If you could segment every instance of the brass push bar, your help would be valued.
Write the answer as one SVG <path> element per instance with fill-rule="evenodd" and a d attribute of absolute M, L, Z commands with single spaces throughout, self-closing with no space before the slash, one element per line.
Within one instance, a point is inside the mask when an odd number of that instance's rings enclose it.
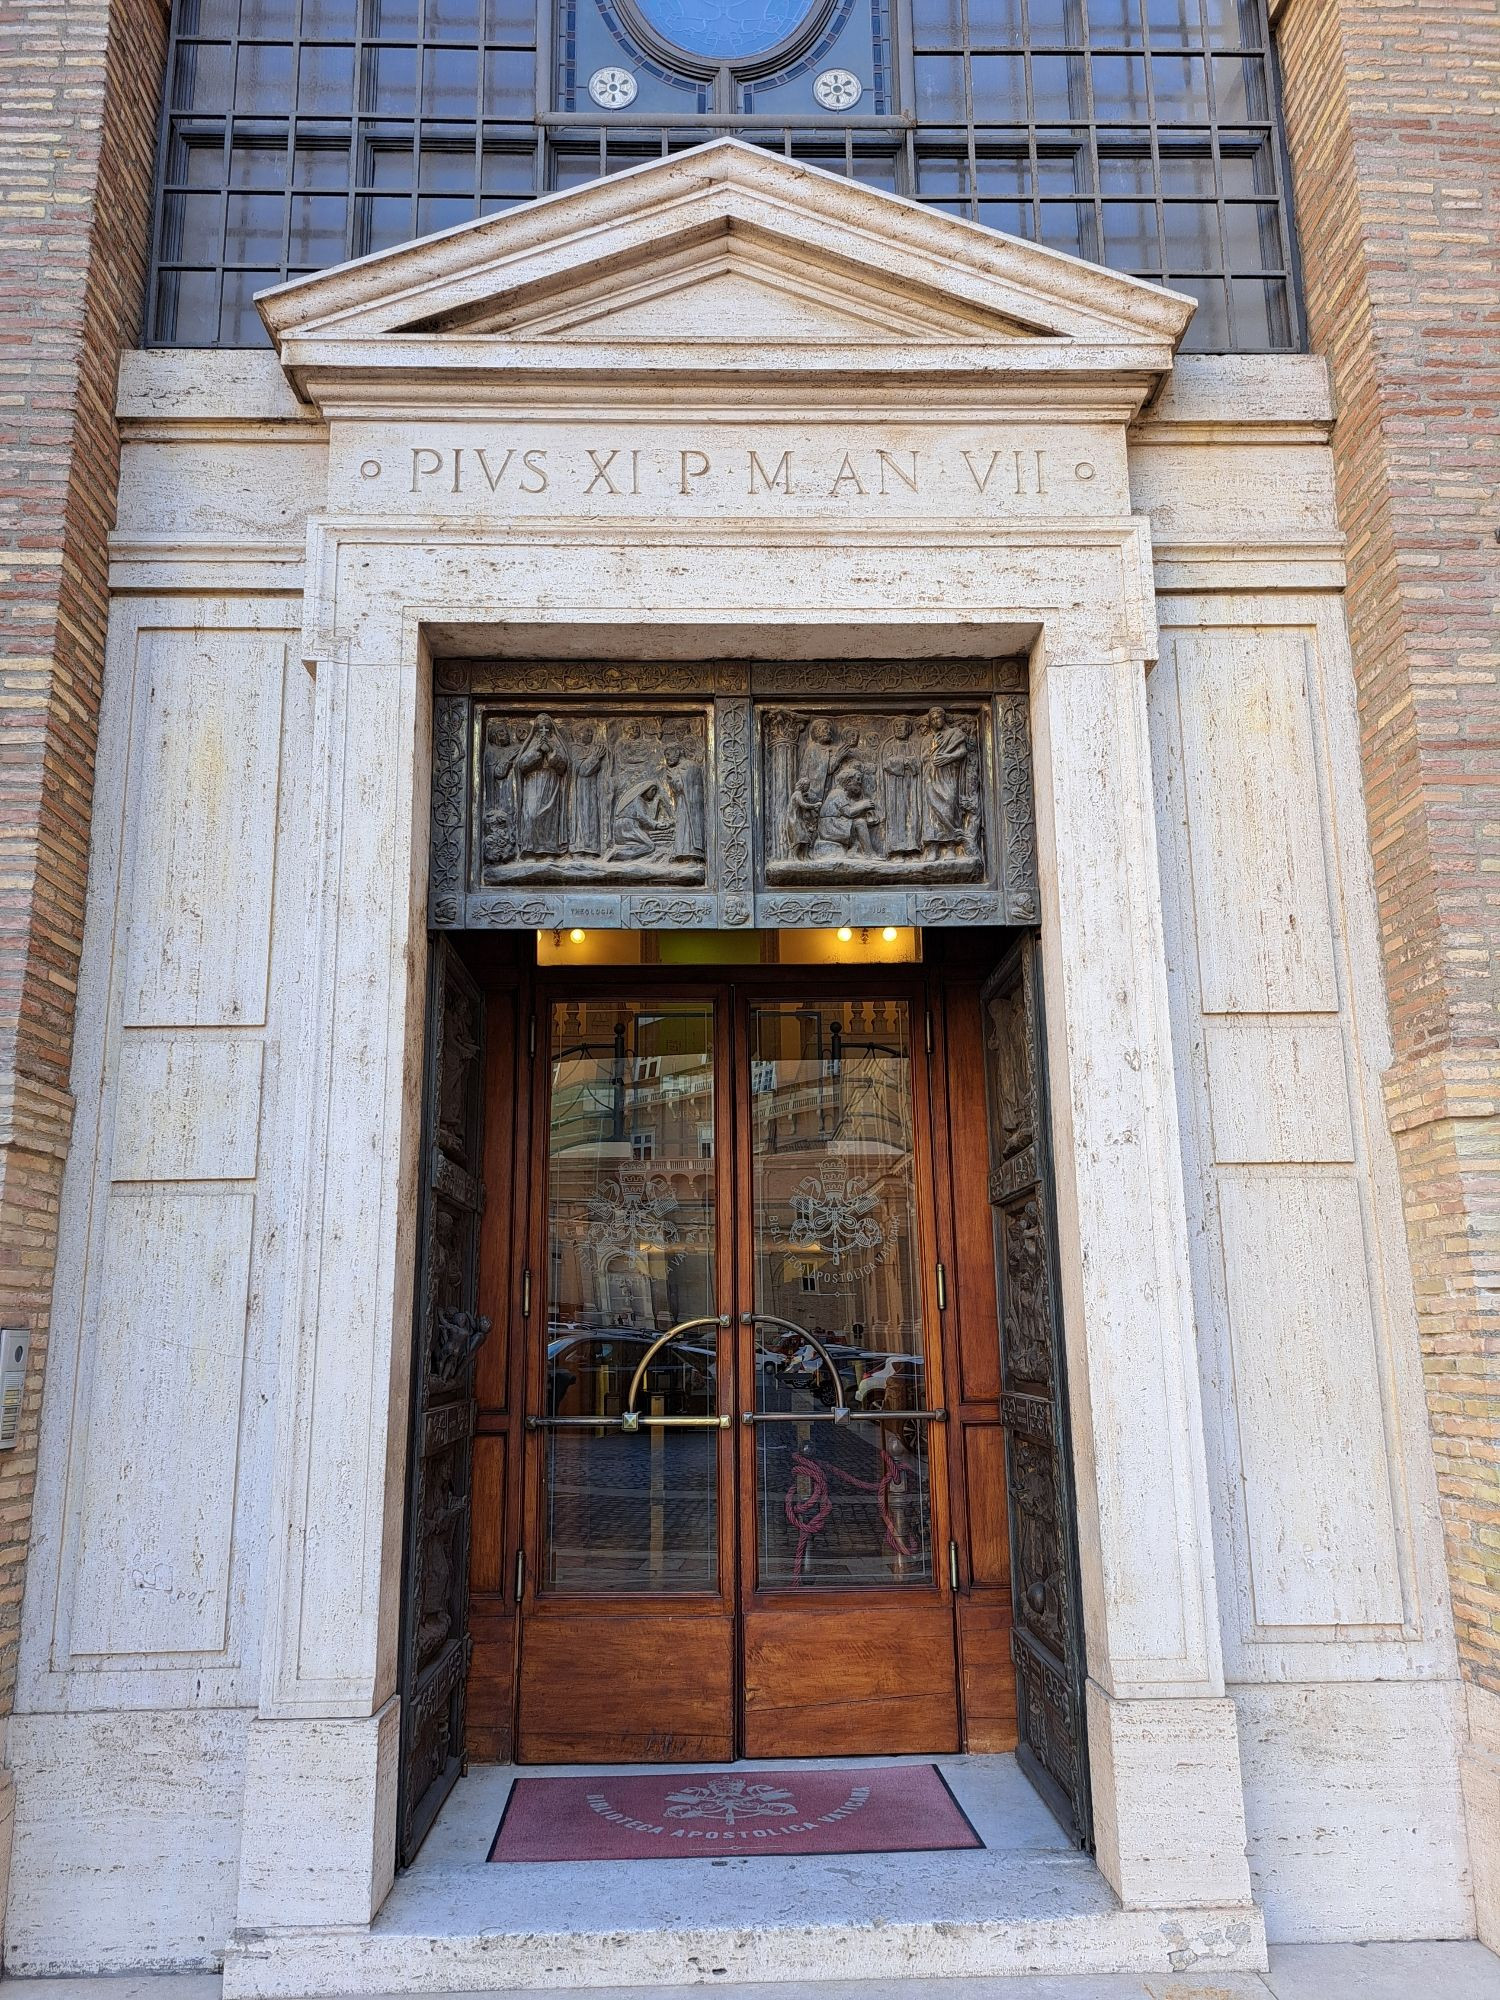
<path fill-rule="evenodd" d="M 741 1316 L 741 1324 L 748 1327 L 766 1324 L 782 1326 L 803 1339 L 816 1350 L 832 1381 L 835 1399 L 835 1408 L 829 1415 L 832 1421 L 845 1421 L 850 1416 L 841 1380 L 831 1354 L 820 1338 L 801 1325 L 781 1316 L 765 1313 L 743 1312 Z"/>
<path fill-rule="evenodd" d="M 642 1357 L 633 1375 L 620 1421 L 621 1430 L 632 1433 L 644 1428 L 729 1428 L 729 1415 L 685 1416 L 659 1416 L 639 1413 L 636 1407 L 636 1398 L 651 1362 L 660 1350 L 686 1332 L 703 1327 L 727 1328 L 733 1323 L 729 1314 L 690 1318 L 675 1325 L 657 1338 Z"/>

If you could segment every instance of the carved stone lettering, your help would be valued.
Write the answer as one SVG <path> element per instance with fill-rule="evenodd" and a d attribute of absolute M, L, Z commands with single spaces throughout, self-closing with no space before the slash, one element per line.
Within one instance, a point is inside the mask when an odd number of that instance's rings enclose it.
<path fill-rule="evenodd" d="M 983 711 L 970 707 L 935 705 L 919 711 L 852 712 L 768 709 L 762 726 L 762 790 L 766 880 L 771 883 L 817 882 L 972 881 L 985 876 L 986 792 Z"/>
<path fill-rule="evenodd" d="M 481 706 L 479 712 L 478 879 L 485 886 L 524 882 L 590 883 L 615 880 L 701 885 L 706 879 L 708 843 L 707 729 L 704 712 L 619 711 L 609 717 L 548 710 L 518 712 Z"/>

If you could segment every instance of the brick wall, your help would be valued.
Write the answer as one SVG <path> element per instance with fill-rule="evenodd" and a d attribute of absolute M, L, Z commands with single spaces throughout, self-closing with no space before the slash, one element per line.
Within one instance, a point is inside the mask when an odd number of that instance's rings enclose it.
<path fill-rule="evenodd" d="M 1277 20 L 1312 345 L 1330 359 L 1340 413 L 1334 437 L 1341 518 L 1348 538 L 1351 626 L 1362 719 L 1366 797 L 1377 882 L 1394 1046 L 1387 1100 L 1398 1149 L 1463 1673 L 1476 1686 L 1500 1693 L 1500 1056 L 1500 350 L 1500 13 L 1493 0 L 1284 0 Z"/>
<path fill-rule="evenodd" d="M 0 377 L 0 546 L 7 550 L 0 602 L 0 1325 L 29 1324 L 34 1336 L 18 1446 L 0 1458 L 0 1717 L 11 1709 L 56 1238 L 59 1188 L 72 1116 L 68 1082 L 83 911 L 97 717 L 106 621 L 106 540 L 116 500 L 117 440 L 112 416 L 118 351 L 138 339 L 165 20 L 164 0 L 0 0 Z"/>

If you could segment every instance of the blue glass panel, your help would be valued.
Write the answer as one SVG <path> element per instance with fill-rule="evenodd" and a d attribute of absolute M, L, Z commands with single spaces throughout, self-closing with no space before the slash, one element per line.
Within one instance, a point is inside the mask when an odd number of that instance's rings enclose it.
<path fill-rule="evenodd" d="M 787 37 L 809 13 L 808 0 L 637 0 L 642 13 L 657 32 L 673 44 L 696 55 L 727 60 L 747 57 L 770 48 Z"/>

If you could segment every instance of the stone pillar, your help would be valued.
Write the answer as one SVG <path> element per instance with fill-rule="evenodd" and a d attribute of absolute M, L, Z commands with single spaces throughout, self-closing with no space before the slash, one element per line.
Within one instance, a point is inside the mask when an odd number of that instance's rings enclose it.
<path fill-rule="evenodd" d="M 423 1022 L 424 931 L 415 884 L 425 878 L 426 839 L 414 844 L 414 797 L 426 798 L 427 747 L 415 657 L 406 665 L 355 663 L 314 639 L 316 693 L 304 988 L 306 1031 L 298 1096 L 306 1120 L 296 1169 L 301 1205 L 281 1348 L 273 1528 L 259 1712 L 249 1734 L 237 1922 L 240 1929 L 368 1924 L 394 1876 L 399 1707 L 396 1690 Z"/>
<path fill-rule="evenodd" d="M 1033 665 L 1033 724 L 1048 1058 L 1088 1672 L 1089 1741 L 1099 1865 L 1128 1907 L 1248 1906 L 1251 1900 L 1235 1712 L 1224 1692 L 1166 980 L 1143 661 L 1056 662 Z"/>

